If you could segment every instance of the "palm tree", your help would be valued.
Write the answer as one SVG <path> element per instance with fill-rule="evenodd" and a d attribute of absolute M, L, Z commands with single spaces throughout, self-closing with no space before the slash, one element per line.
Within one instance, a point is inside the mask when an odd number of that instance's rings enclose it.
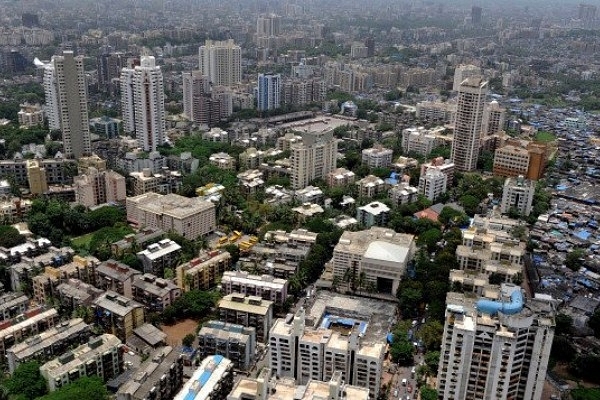
<path fill-rule="evenodd" d="M 361 292 L 363 288 L 364 290 L 365 285 L 367 282 L 366 273 L 363 271 L 361 271 L 356 281 L 356 285 L 359 290 L 359 295 Z"/>

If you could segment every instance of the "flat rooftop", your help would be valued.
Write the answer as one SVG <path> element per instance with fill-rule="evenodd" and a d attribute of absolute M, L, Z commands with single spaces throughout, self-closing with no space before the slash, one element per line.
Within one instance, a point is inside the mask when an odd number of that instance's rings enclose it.
<path fill-rule="evenodd" d="M 205 358 L 198 369 L 194 373 L 190 379 L 173 399 L 176 400 L 203 400 L 208 399 L 210 394 L 222 378 L 229 373 L 227 370 L 232 363 L 230 360 L 220 355 L 213 355 Z"/>

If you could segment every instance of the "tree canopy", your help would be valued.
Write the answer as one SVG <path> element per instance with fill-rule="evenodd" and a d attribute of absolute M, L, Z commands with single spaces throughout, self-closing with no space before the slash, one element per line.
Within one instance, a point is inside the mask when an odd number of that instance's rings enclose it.
<path fill-rule="evenodd" d="M 21 398 L 29 400 L 37 399 L 47 393 L 47 387 L 46 382 L 40 373 L 40 365 L 36 362 L 27 362 L 19 365 L 15 370 L 11 378 L 7 379 L 4 383 L 10 394 L 20 399 Z"/>
<path fill-rule="evenodd" d="M 8 248 L 13 247 L 25 242 L 25 236 L 21 235 L 17 229 L 9 225 L 0 225 L 0 246 Z"/>
<path fill-rule="evenodd" d="M 105 385 L 99 377 L 93 376 L 95 377 L 82 377 L 71 383 L 40 398 L 40 400 L 105 400 L 109 399 L 109 394 Z"/>

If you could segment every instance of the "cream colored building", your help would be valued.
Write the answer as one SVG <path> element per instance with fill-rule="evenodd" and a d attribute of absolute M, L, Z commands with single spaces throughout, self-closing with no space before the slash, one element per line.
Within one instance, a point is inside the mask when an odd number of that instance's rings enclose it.
<path fill-rule="evenodd" d="M 208 76 L 211 83 L 215 86 L 232 86 L 241 83 L 242 79 L 241 54 L 241 47 L 235 44 L 233 39 L 225 41 L 218 41 L 206 40 L 204 45 L 199 47 L 199 69 L 203 76 Z"/>
<path fill-rule="evenodd" d="M 104 334 L 97 337 L 91 338 L 88 343 L 82 345 L 45 364 L 40 367 L 40 372 L 46 381 L 51 392 L 60 388 L 82 377 L 89 376 L 97 376 L 105 382 L 119 375 L 122 369 L 122 357 L 121 342 L 117 337 L 110 334 Z"/>
<path fill-rule="evenodd" d="M 125 341 L 133 335 L 135 329 L 144 324 L 144 308 L 142 304 L 111 291 L 107 291 L 101 296 L 95 300 L 92 307 L 95 315 L 97 324 L 103 327 L 106 332 L 110 332 L 122 340 Z"/>
<path fill-rule="evenodd" d="M 91 207 L 106 203 L 119 202 L 125 201 L 126 195 L 126 185 L 125 178 L 121 175 L 114 171 L 100 171 L 93 167 L 89 167 L 86 173 L 75 177 L 74 179 L 75 199 L 77 203 L 87 207 Z"/>
<path fill-rule="evenodd" d="M 48 191 L 48 186 L 46 176 L 46 172 L 45 168 L 43 168 L 38 160 L 27 160 L 27 175 L 29 186 L 30 192 L 35 195 L 43 194 Z"/>
<path fill-rule="evenodd" d="M 311 380 L 305 385 L 297 385 L 293 379 L 286 378 L 278 379 L 270 375 L 269 370 L 263 370 L 256 379 L 248 378 L 241 379 L 233 389 L 226 400 L 245 400 L 249 398 L 255 399 L 274 400 L 287 400 L 291 399 L 298 400 L 329 399 L 328 400 L 369 400 L 369 389 L 347 384 L 343 381 L 341 372 L 335 372 L 330 381 L 326 382 L 315 380 Z"/>
<path fill-rule="evenodd" d="M 210 164 L 224 170 L 235 170 L 236 161 L 235 158 L 228 154 L 223 152 L 219 152 L 211 155 L 209 159 Z"/>
<path fill-rule="evenodd" d="M 126 199 L 127 215 L 127 220 L 141 227 L 148 227 L 161 229 L 166 232 L 174 231 L 188 239 L 194 240 L 215 230 L 216 226 L 216 208 L 213 203 L 197 198 L 189 198 L 175 194 L 162 195 L 155 193 L 147 193 Z"/>
<path fill-rule="evenodd" d="M 520 287 L 508 283 L 500 286 L 491 285 L 478 297 L 452 292 L 447 294 L 445 321 L 437 379 L 438 398 L 445 400 L 486 399 L 517 399 L 540 400 L 545 385 L 547 368 L 554 335 L 556 307 L 556 302 L 548 295 L 535 295 L 533 299 L 525 298 Z"/>
<path fill-rule="evenodd" d="M 274 302 L 263 299 L 257 296 L 247 296 L 235 293 L 223 297 L 219 302 L 218 306 L 219 320 L 229 323 L 235 323 L 247 327 L 252 327 L 256 328 L 256 340 L 262 342 L 267 342 L 269 335 L 269 331 L 273 322 L 273 308 Z"/>
<path fill-rule="evenodd" d="M 26 127 L 43 126 L 44 122 L 44 111 L 39 104 L 33 104 L 25 103 L 20 105 L 20 110 L 18 113 L 18 122 L 21 127 Z"/>
<path fill-rule="evenodd" d="M 413 235 L 397 233 L 391 229 L 375 227 L 368 230 L 355 232 L 346 231 L 342 235 L 338 243 L 335 247 L 332 260 L 334 276 L 343 280 L 348 274 L 353 276 L 346 280 L 356 280 L 364 272 L 366 281 L 364 285 L 370 284 L 379 292 L 395 294 L 404 275 L 408 264 L 413 258 L 416 251 L 416 245 Z"/>
<path fill-rule="evenodd" d="M 378 145 L 372 148 L 362 150 L 362 164 L 367 166 L 370 168 L 387 168 L 392 164 L 393 152 L 391 149 L 387 149 L 380 145 Z"/>
<path fill-rule="evenodd" d="M 326 179 L 327 175 L 336 168 L 337 156 L 337 138 L 333 135 L 333 131 L 326 131 L 324 132 L 307 132 L 302 134 L 302 139 L 301 143 L 297 143 L 290 146 L 291 153 L 292 171 L 291 183 L 293 189 L 301 189 L 307 186 L 315 179 Z"/>
<path fill-rule="evenodd" d="M 349 185 L 354 183 L 356 177 L 355 173 L 344 168 L 338 168 L 330 172 L 327 176 L 327 182 L 328 186 L 333 187 L 344 186 Z"/>

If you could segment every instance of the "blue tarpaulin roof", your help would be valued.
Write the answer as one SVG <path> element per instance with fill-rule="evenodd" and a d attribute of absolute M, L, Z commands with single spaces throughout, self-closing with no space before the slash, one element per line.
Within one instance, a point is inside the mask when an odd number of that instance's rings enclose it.
<path fill-rule="evenodd" d="M 575 233 L 575 236 L 582 240 L 588 240 L 592 233 L 586 230 L 582 230 Z"/>

